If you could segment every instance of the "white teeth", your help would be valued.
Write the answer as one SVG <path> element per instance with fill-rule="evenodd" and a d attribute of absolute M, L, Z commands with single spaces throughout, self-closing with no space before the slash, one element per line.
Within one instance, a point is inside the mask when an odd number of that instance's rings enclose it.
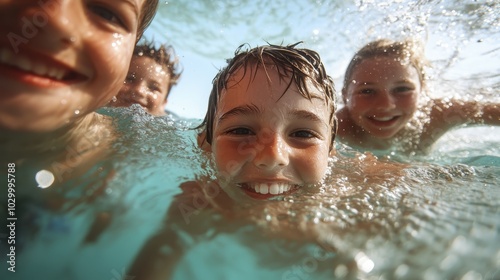
<path fill-rule="evenodd" d="M 260 187 L 260 193 L 263 194 L 267 194 L 269 191 L 269 189 L 267 185 L 263 184 L 261 184 Z"/>
<path fill-rule="evenodd" d="M 51 68 L 49 68 L 46 73 L 47 76 L 55 78 L 59 80 L 60 80 L 64 77 L 65 71 L 61 69 Z"/>
<path fill-rule="evenodd" d="M 33 72 L 39 75 L 42 75 L 48 72 L 47 70 L 47 66 L 43 64 L 37 63 L 33 63 Z"/>
<path fill-rule="evenodd" d="M 24 71 L 28 71 L 41 76 L 46 76 L 60 80 L 63 78 L 66 72 L 64 69 L 50 67 L 43 63 L 31 60 L 23 55 L 15 54 L 9 50 L 4 48 L 0 48 L 0 62 L 12 66 L 14 66 Z"/>
<path fill-rule="evenodd" d="M 395 117 L 374 117 L 373 119 L 377 120 L 378 121 L 388 121 L 393 119 Z"/>
<path fill-rule="evenodd" d="M 280 188 L 278 184 L 274 183 L 272 184 L 271 185 L 269 189 L 269 193 L 274 194 L 278 194 L 280 193 L 279 189 L 280 191 Z"/>
<path fill-rule="evenodd" d="M 272 183 L 268 185 L 269 184 L 263 183 L 256 183 L 253 187 L 256 193 L 265 194 L 271 194 L 276 195 L 281 194 L 290 190 L 291 188 L 292 187 L 288 184 L 282 183 Z"/>

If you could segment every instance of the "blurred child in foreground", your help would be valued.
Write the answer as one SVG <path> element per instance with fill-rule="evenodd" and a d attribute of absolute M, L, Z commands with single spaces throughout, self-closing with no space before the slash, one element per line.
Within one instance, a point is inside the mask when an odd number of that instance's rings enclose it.
<path fill-rule="evenodd" d="M 27 170 L 29 165 L 36 170 L 44 169 L 53 173 L 58 182 L 77 176 L 93 165 L 97 159 L 102 157 L 114 134 L 110 118 L 94 112 L 117 94 L 125 78 L 134 46 L 155 15 L 158 4 L 158 0 L 109 1 L 105 4 L 76 1 L 69 4 L 65 1 L 51 1 L 44 4 L 40 1 L 10 1 L 1 1 L 0 8 L 0 70 L 0 83 L 2 87 L 0 97 L 0 136 L 2 161 L 16 165 L 18 171 Z M 42 25 L 25 20 L 38 18 L 45 14 L 46 23 Z M 35 33 L 25 38 L 27 29 Z"/>

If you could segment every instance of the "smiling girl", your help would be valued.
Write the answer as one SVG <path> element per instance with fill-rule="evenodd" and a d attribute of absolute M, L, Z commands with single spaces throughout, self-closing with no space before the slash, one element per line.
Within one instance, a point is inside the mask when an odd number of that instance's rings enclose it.
<path fill-rule="evenodd" d="M 426 76 L 425 69 L 428 64 L 423 55 L 423 50 L 414 42 L 410 40 L 395 42 L 385 39 L 381 39 L 367 44 L 355 54 L 346 70 L 342 92 L 342 96 L 345 106 L 336 113 L 339 120 L 339 129 L 338 133 L 340 141 L 362 150 L 396 150 L 406 153 L 414 153 L 429 152 L 435 142 L 448 131 L 461 125 L 468 124 L 500 125 L 500 110 L 498 104 L 489 103 L 483 104 L 473 101 L 450 99 L 438 99 L 430 100 L 424 104 L 426 88 Z"/>

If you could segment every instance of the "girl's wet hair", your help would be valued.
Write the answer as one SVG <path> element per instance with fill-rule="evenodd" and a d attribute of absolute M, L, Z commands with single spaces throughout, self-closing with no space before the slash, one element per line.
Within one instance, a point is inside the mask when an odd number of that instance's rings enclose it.
<path fill-rule="evenodd" d="M 137 31 L 137 37 L 136 41 L 137 43 L 146 29 L 151 23 L 157 11 L 159 3 L 159 0 L 146 0 L 142 5 L 140 14 L 139 23 Z"/>
<path fill-rule="evenodd" d="M 361 63 L 363 60 L 376 57 L 393 57 L 403 63 L 405 62 L 409 63 L 415 67 L 419 75 L 422 87 L 425 87 L 425 81 L 427 80 L 426 69 L 429 63 L 425 57 L 423 47 L 421 44 L 414 40 L 410 39 L 399 41 L 394 41 L 387 39 L 381 39 L 371 42 L 362 47 L 352 58 L 346 70 L 344 78 L 342 93 L 345 94 L 353 72 L 357 65 Z"/>
<path fill-rule="evenodd" d="M 177 84 L 182 72 L 179 62 L 178 58 L 173 47 L 169 45 L 162 44 L 158 47 L 155 46 L 154 42 L 150 41 L 146 41 L 137 45 L 136 46 L 133 53 L 133 56 L 145 56 L 151 58 L 160 65 L 168 72 L 170 79 L 169 85 L 168 85 L 166 98 L 168 98 L 170 92 L 172 87 Z"/>
<path fill-rule="evenodd" d="M 252 66 L 262 67 L 266 69 L 273 66 L 278 72 L 280 79 L 290 78 L 290 81 L 283 93 L 284 94 L 293 83 L 297 86 L 299 93 L 305 98 L 311 100 L 311 95 L 308 88 L 308 82 L 322 93 L 327 106 L 331 107 L 330 120 L 330 124 L 332 128 L 332 142 L 330 148 L 332 148 L 337 129 L 337 120 L 335 116 L 335 98 L 336 96 L 333 79 L 327 74 L 324 66 L 318 53 L 309 49 L 300 49 L 294 47 L 303 42 L 299 42 L 294 44 L 286 46 L 274 45 L 271 44 L 250 49 L 245 49 L 246 44 L 240 45 L 235 52 L 235 56 L 231 59 L 227 59 L 228 65 L 220 70 L 213 80 L 213 86 L 210 94 L 206 116 L 203 121 L 197 128 L 201 128 L 204 131 L 199 135 L 203 135 L 207 143 L 212 144 L 213 130 L 213 125 L 218 103 L 224 90 L 226 90 L 231 79 L 235 72 L 240 69 L 244 69 L 243 77 Z"/>

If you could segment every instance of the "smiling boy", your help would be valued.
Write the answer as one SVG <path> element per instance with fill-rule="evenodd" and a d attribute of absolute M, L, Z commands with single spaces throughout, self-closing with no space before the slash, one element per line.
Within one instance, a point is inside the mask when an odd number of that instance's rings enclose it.
<path fill-rule="evenodd" d="M 284 46 L 269 45 L 255 48 L 247 51 L 238 50 L 236 55 L 216 77 L 209 101 L 208 112 L 201 126 L 206 132 L 206 142 L 202 145 L 212 156 L 221 180 L 228 187 L 224 190 L 234 198 L 243 193 L 254 199 L 267 199 L 277 195 L 288 194 L 306 186 L 320 182 L 325 174 L 328 164 L 328 157 L 333 150 L 333 142 L 336 132 L 335 105 L 335 93 L 332 80 L 327 74 L 317 52 L 306 49 L 295 49 L 296 45 Z"/>
<path fill-rule="evenodd" d="M 0 135 L 2 160 L 20 164 L 25 159 L 39 159 L 47 163 L 55 160 L 64 165 L 69 158 L 71 169 L 75 169 L 88 159 L 97 154 L 96 146 L 104 147 L 111 138 L 101 136 L 113 134 L 110 125 L 110 119 L 93 112 L 107 103 L 118 91 L 125 77 L 135 44 L 151 21 L 155 14 L 158 4 L 158 0 L 96 1 L 71 1 L 63 0 L 41 1 L 26 1 L 9 0 L 0 2 L 0 102 Z M 78 155 L 77 159 L 70 158 L 68 153 L 76 151 Z"/>
<path fill-rule="evenodd" d="M 204 234 L 206 223 L 213 212 L 221 213 L 232 222 L 222 219 L 221 231 L 232 231 L 245 223 L 245 218 L 231 219 L 232 215 L 238 216 L 247 205 L 261 207 L 276 201 L 268 201 L 300 191 L 318 191 L 310 186 L 320 183 L 327 173 L 329 156 L 334 153 L 333 142 L 336 134 L 335 103 L 335 94 L 333 81 L 326 73 L 323 63 L 316 52 L 308 49 L 298 49 L 295 44 L 287 46 L 267 45 L 245 50 L 238 48 L 235 55 L 214 79 L 206 116 L 199 128 L 203 129 L 198 139 L 200 145 L 211 157 L 215 166 L 216 180 L 188 182 L 181 185 L 182 193 L 177 196 L 169 207 L 164 227 L 147 241 L 129 270 L 129 274 L 142 279 L 170 278 L 187 246 L 177 232 L 189 232 L 194 239 Z M 161 248 L 170 248 L 166 255 Z"/>
<path fill-rule="evenodd" d="M 155 48 L 154 42 L 146 42 L 135 47 L 127 76 L 123 85 L 115 99 L 108 104 L 113 107 L 127 107 L 133 104 L 138 104 L 151 114 L 157 116 L 161 116 L 166 115 L 165 107 L 172 88 L 178 81 L 182 72 L 179 63 L 178 59 L 172 46 L 161 45 Z"/>
<path fill-rule="evenodd" d="M 44 3 L 40 1 L 11 1 L 0 2 L 1 17 L 0 21 L 0 82 L 2 89 L 0 108 L 0 128 L 16 131 L 49 132 L 60 128 L 92 112 L 104 104 L 115 95 L 125 76 L 135 43 L 154 14 L 145 15 L 143 7 L 154 5 L 153 10 L 156 10 L 157 1 L 148 0 L 114 1 L 71 1 L 55 0 Z M 24 39 L 18 44 L 7 38 L 12 38 L 14 33 Z"/>

